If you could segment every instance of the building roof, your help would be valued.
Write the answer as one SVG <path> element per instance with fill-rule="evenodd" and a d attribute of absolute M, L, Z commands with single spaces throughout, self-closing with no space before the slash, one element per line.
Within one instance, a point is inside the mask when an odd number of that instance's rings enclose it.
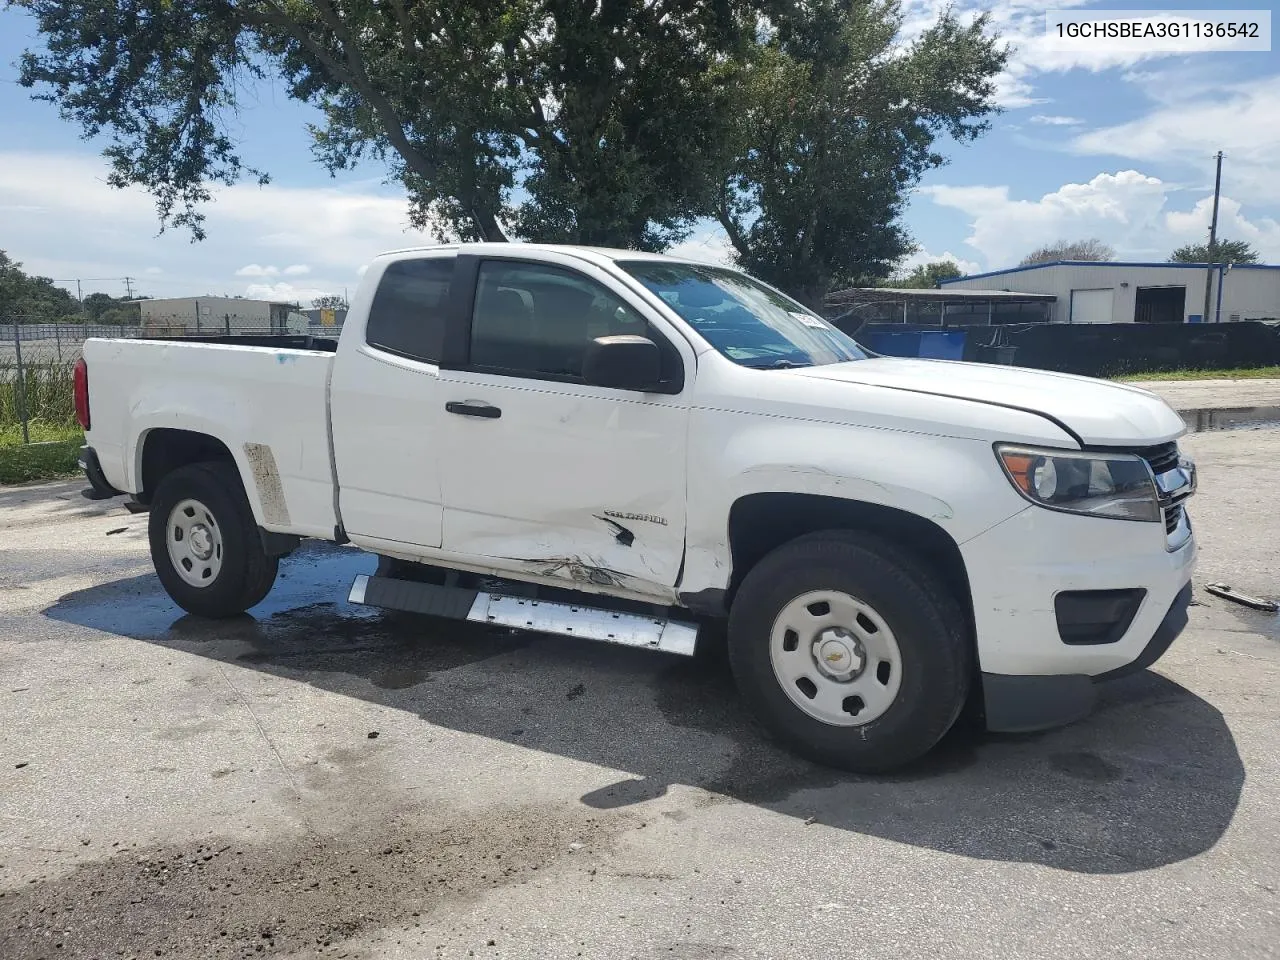
<path fill-rule="evenodd" d="M 1058 298 L 1052 294 L 983 290 L 953 289 L 865 287 L 861 288 L 850 288 L 828 294 L 825 302 L 832 305 L 874 302 L 898 302 L 911 300 L 956 303 L 967 301 L 985 302 L 989 301 L 1018 303 L 1037 302 L 1053 302 Z"/>
<path fill-rule="evenodd" d="M 263 303 L 275 306 L 290 306 L 295 307 L 299 304 L 295 301 L 287 301 L 265 300 L 254 298 L 204 294 L 173 297 L 141 298 L 125 301 L 129 303 L 146 304 L 184 303 L 199 300 L 233 301 L 247 303 Z"/>
<path fill-rule="evenodd" d="M 1018 266 L 939 281 L 944 285 L 950 285 L 961 281 L 1000 276 L 1029 271 L 1062 266 L 1100 268 L 1154 268 L 1206 270 L 1211 266 L 1243 269 L 1280 270 L 1280 265 L 1262 264 L 1220 264 L 1168 262 L 1058 260 L 1034 264 Z"/>

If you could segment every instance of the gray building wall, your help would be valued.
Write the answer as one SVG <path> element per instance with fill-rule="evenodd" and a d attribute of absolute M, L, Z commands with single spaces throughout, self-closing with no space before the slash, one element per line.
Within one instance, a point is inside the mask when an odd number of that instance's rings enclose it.
<path fill-rule="evenodd" d="M 1053 309 L 1052 322 L 1070 322 L 1074 294 L 1084 291 L 1081 303 L 1091 299 L 1090 291 L 1111 291 L 1111 322 L 1134 322 L 1138 290 L 1144 288 L 1183 287 L 1185 291 L 1183 319 L 1202 314 L 1206 275 L 1205 266 L 1169 264 L 1068 262 L 1042 265 L 967 277 L 943 284 L 943 289 L 1002 290 L 1054 294 L 1057 298 Z M 1221 321 L 1280 318 L 1280 266 L 1237 266 L 1223 271 Z M 1215 269 L 1209 315 L 1211 323 L 1217 314 L 1219 286 Z"/>
<path fill-rule="evenodd" d="M 203 296 L 138 300 L 143 327 L 171 330 L 175 332 L 220 332 L 229 326 L 234 330 L 245 329 L 280 330 L 285 328 L 288 315 L 296 309 L 284 303 L 242 298 Z"/>

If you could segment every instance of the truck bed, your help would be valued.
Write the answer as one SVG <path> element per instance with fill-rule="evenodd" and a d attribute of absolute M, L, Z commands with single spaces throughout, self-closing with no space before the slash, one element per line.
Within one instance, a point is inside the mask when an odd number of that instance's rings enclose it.
<path fill-rule="evenodd" d="M 137 494 L 144 489 L 147 436 L 158 430 L 183 430 L 206 434 L 222 442 L 239 466 L 249 496 L 266 530 L 332 538 L 336 522 L 333 475 L 328 432 L 327 384 L 337 342 L 306 336 L 214 336 L 146 339 L 89 339 L 85 344 L 91 423 L 86 442 L 96 451 L 105 476 L 115 488 Z"/>
<path fill-rule="evenodd" d="M 212 345 L 266 347 L 274 349 L 299 350 L 328 353 L 336 353 L 338 341 L 334 339 L 316 337 L 309 335 L 198 335 L 164 336 L 141 338 L 150 341 L 208 344 Z"/>

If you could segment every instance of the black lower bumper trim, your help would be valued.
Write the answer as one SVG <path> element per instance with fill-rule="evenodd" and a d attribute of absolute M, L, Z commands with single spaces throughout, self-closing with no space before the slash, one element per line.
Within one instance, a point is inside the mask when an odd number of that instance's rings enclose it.
<path fill-rule="evenodd" d="M 80 451 L 79 464 L 84 471 L 96 499 L 105 499 L 121 495 L 123 492 L 115 489 L 108 481 L 103 472 L 96 452 L 89 446 L 83 446 Z"/>
<path fill-rule="evenodd" d="M 1096 701 L 1096 691 L 1091 677 L 1087 675 L 1035 675 L 1019 676 L 984 673 L 982 677 L 987 729 L 995 732 L 1022 733 L 1066 725 L 1087 716 L 1092 710 Z"/>
<path fill-rule="evenodd" d="M 1010 675 L 983 673 L 982 677 L 987 729 L 997 732 L 1027 732 L 1061 726 L 1082 718 L 1092 710 L 1096 699 L 1095 682 L 1123 676 L 1149 667 L 1163 655 L 1187 624 L 1192 588 L 1189 582 L 1175 597 L 1168 611 L 1139 656 L 1129 664 L 1093 677 L 1081 674 L 1049 675 Z"/>
<path fill-rule="evenodd" d="M 1141 654 L 1131 663 L 1096 676 L 1094 680 L 1105 680 L 1123 676 L 1150 667 L 1164 654 L 1188 623 L 1188 610 L 1192 597 L 1192 585 L 1189 581 L 1175 597 L 1169 609 Z"/>

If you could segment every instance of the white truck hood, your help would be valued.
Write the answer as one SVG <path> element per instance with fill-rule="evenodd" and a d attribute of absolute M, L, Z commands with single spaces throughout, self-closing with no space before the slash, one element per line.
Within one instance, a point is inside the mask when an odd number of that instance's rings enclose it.
<path fill-rule="evenodd" d="M 1085 377 L 997 365 L 886 357 L 786 371 L 795 375 L 917 392 L 1021 409 L 1041 414 L 1067 427 L 1087 445 L 1112 446 L 1144 446 L 1169 441 L 1187 430 L 1181 417 L 1156 395 L 1140 388 Z"/>

